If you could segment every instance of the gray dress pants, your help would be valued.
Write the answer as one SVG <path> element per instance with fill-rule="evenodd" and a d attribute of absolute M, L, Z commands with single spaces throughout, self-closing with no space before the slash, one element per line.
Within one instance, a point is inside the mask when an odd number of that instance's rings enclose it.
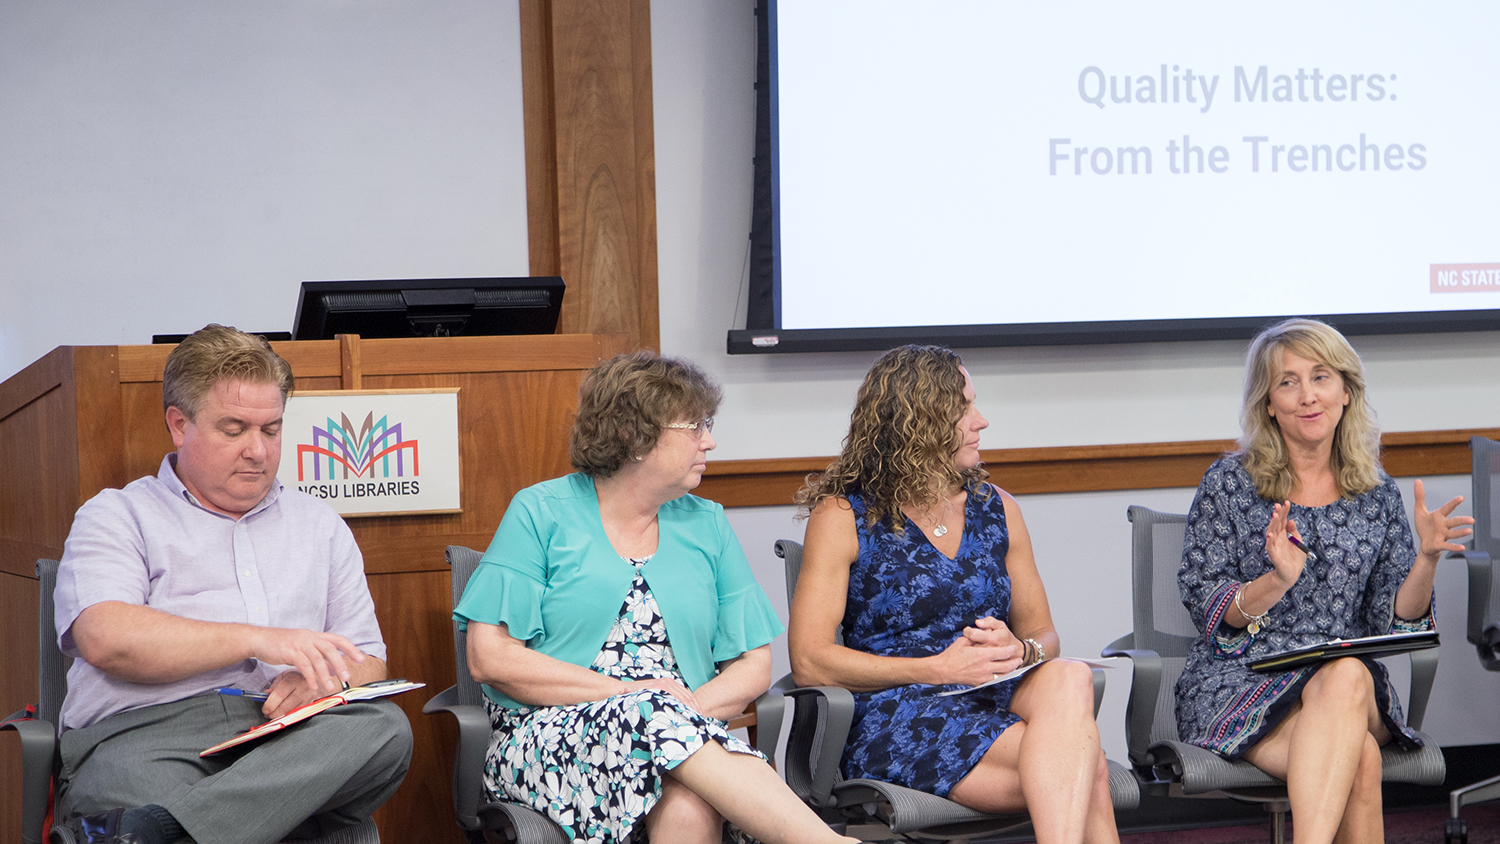
<path fill-rule="evenodd" d="M 404 713 L 390 701 L 359 702 L 336 707 L 265 739 L 206 758 L 197 756 L 203 749 L 263 722 L 258 701 L 211 694 L 119 713 L 86 728 L 67 731 L 60 739 L 62 770 L 57 783 L 57 818 L 156 803 L 170 811 L 198 844 L 269 844 L 289 838 L 313 838 L 362 822 L 398 788 L 408 769 L 412 746 L 411 728 Z"/>

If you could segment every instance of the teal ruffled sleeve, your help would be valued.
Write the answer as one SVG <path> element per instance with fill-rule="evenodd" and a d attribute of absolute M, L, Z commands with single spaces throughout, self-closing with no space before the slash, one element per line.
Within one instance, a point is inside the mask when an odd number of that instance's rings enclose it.
<path fill-rule="evenodd" d="M 728 597 L 721 595 L 717 627 L 713 636 L 712 655 L 715 662 L 724 662 L 773 641 L 784 629 L 763 590 L 757 584 Z"/>
<path fill-rule="evenodd" d="M 712 641 L 712 660 L 717 663 L 732 659 L 748 651 L 772 642 L 784 629 L 764 591 L 754 579 L 742 548 L 720 509 L 717 513 L 723 542 L 720 551 L 717 574 L 718 614 Z"/>
<path fill-rule="evenodd" d="M 518 640 L 530 642 L 545 634 L 541 605 L 546 585 L 547 569 L 544 548 L 544 537 L 540 536 L 538 515 L 543 503 L 529 488 L 517 494 L 509 507 L 495 536 L 468 584 L 454 614 L 462 630 L 466 630 L 468 621 L 506 625 L 510 636 Z"/>
<path fill-rule="evenodd" d="M 468 621 L 507 625 L 509 636 L 522 641 L 529 641 L 544 633 L 541 610 L 541 603 L 544 587 L 542 583 L 486 558 L 474 572 L 454 613 L 461 630 L 467 630 Z"/>

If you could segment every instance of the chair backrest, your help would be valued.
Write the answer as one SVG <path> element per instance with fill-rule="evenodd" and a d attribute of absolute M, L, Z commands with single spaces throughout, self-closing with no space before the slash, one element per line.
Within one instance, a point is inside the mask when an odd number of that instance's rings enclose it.
<path fill-rule="evenodd" d="M 774 548 L 777 556 L 783 559 L 785 571 L 785 586 L 788 605 L 791 603 L 800 571 L 802 551 L 802 545 L 796 541 L 783 539 L 776 541 Z"/>
<path fill-rule="evenodd" d="M 38 615 L 38 678 L 39 684 L 38 719 L 59 725 L 60 711 L 67 689 L 67 674 L 73 660 L 65 656 L 58 647 L 55 623 L 55 602 L 54 595 L 59 564 L 58 560 L 38 559 L 36 566 L 40 589 Z"/>
<path fill-rule="evenodd" d="M 1475 550 L 1489 554 L 1491 565 L 1483 566 L 1472 560 L 1470 566 L 1467 639 L 1478 648 L 1481 661 L 1488 670 L 1500 670 L 1500 654 L 1496 653 L 1495 634 L 1486 629 L 1500 622 L 1500 578 L 1493 575 L 1494 563 L 1500 560 L 1500 443 L 1483 437 L 1473 437 L 1470 441 L 1472 460 L 1472 514 L 1475 520 L 1473 537 Z"/>
<path fill-rule="evenodd" d="M 803 547 L 800 543 L 792 540 L 777 540 L 774 546 L 776 555 L 784 560 L 785 583 L 788 605 L 791 605 L 800 573 Z M 843 645 L 842 626 L 835 630 L 835 643 Z"/>
<path fill-rule="evenodd" d="M 1500 442 L 1477 436 L 1470 439 L 1472 458 L 1472 507 L 1475 520 L 1474 535 L 1476 550 L 1484 551 L 1494 557 L 1500 556 Z"/>
<path fill-rule="evenodd" d="M 1156 651 L 1161 658 L 1161 676 L 1149 733 L 1144 744 L 1136 744 L 1139 739 L 1130 741 L 1132 747 L 1147 747 L 1157 742 L 1178 739 L 1175 712 L 1175 685 L 1182 672 L 1190 646 L 1198 635 L 1191 616 L 1182 603 L 1177 578 L 1182 558 L 1187 515 L 1163 513 L 1139 506 L 1130 506 L 1126 514 L 1132 525 L 1132 576 L 1133 648 Z"/>
<path fill-rule="evenodd" d="M 458 622 L 453 620 L 454 649 L 456 664 L 456 684 L 459 704 L 480 706 L 483 701 L 483 693 L 479 684 L 473 680 L 468 668 L 466 650 L 466 634 L 460 630 Z M 457 607 L 469 580 L 479 564 L 482 557 L 481 553 L 465 546 L 451 545 L 445 549 L 445 557 L 450 565 L 452 582 L 452 604 Z"/>
<path fill-rule="evenodd" d="M 819 699 L 815 705 L 795 705 L 788 729 L 783 776 L 794 793 L 805 800 L 817 788 L 815 784 L 819 770 L 819 749 L 822 745 L 827 716 L 827 702 Z M 776 555 L 784 560 L 787 599 L 790 606 L 800 573 L 803 546 L 796 541 L 784 539 L 775 542 L 774 548 Z M 835 758 L 830 784 L 842 781 Z M 836 641 L 842 644 L 841 627 L 836 634 Z M 786 682 L 791 683 L 789 674 Z"/>

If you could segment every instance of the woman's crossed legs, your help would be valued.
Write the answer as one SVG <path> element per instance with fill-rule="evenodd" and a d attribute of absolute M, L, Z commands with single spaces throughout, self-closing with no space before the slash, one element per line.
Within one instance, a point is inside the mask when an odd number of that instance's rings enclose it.
<path fill-rule="evenodd" d="M 1392 740 L 1377 708 L 1372 673 L 1359 659 L 1345 658 L 1328 662 L 1315 673 L 1284 720 L 1243 755 L 1245 759 L 1266 772 L 1286 780 L 1298 842 L 1383 842 L 1380 747 Z"/>
<path fill-rule="evenodd" d="M 1115 825 L 1106 765 L 1093 712 L 1093 677 L 1088 664 L 1058 659 L 1039 666 L 1023 677 L 1013 697 L 1010 709 L 1024 720 L 1003 731 L 973 770 L 951 790 L 950 799 L 981 811 L 1000 812 L 1025 810 L 1030 813 L 1039 844 L 1054 842 L 1108 844 L 1119 840 Z"/>

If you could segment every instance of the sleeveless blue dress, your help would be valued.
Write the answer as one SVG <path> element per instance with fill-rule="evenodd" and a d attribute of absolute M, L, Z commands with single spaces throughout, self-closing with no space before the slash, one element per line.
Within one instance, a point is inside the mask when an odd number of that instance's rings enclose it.
<path fill-rule="evenodd" d="M 921 657 L 940 653 L 980 617 L 990 616 L 1008 623 L 1012 588 L 1005 566 L 1008 536 L 1002 497 L 992 489 L 983 499 L 971 492 L 966 501 L 964 531 L 956 560 L 943 556 L 911 520 L 905 519 L 904 532 L 897 534 L 887 523 L 867 524 L 865 502 L 857 493 L 848 496 L 857 520 L 859 555 L 851 567 L 842 633 L 847 647 L 882 656 Z M 1019 678 L 962 695 L 943 697 L 938 694 L 961 686 L 906 685 L 871 693 L 856 693 L 854 718 L 842 763 L 844 777 L 876 779 L 944 796 L 968 774 L 1004 730 L 1021 720 L 1008 709 Z"/>

